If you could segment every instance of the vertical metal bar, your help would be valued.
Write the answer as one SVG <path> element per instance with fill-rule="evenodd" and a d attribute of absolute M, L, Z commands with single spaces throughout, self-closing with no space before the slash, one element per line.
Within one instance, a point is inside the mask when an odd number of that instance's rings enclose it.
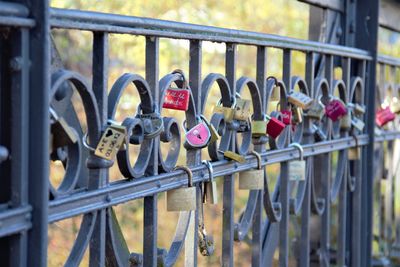
<path fill-rule="evenodd" d="M 361 245 L 361 256 L 362 262 L 361 266 L 371 266 L 372 238 L 372 232 L 373 226 L 372 222 L 373 214 L 373 169 L 374 151 L 375 107 L 376 66 L 377 62 L 377 42 L 379 23 L 379 0 L 367 0 L 365 1 L 357 1 L 356 35 L 356 47 L 367 50 L 372 57 L 372 61 L 369 62 L 366 70 L 368 74 L 366 77 L 365 86 L 366 89 L 365 102 L 368 107 L 366 115 L 366 129 L 369 136 L 369 143 L 364 151 L 362 170 L 363 168 L 362 201 L 362 207 L 361 211 L 363 215 L 361 227 L 362 236 Z"/>
<path fill-rule="evenodd" d="M 34 93 L 29 94 L 29 129 L 24 128 L 29 134 L 29 167 L 28 171 L 29 175 L 29 202 L 32 207 L 32 228 L 28 233 L 28 261 L 31 266 L 47 266 L 47 253 L 48 205 L 49 149 L 49 97 L 50 75 L 49 64 L 50 66 L 50 37 L 49 14 L 49 1 L 45 0 L 33 0 L 31 1 L 24 1 L 27 5 L 30 11 L 30 15 L 35 21 L 35 26 L 30 31 L 29 37 L 31 66 L 30 71 L 30 84 L 29 91 Z"/>
<path fill-rule="evenodd" d="M 280 171 L 280 194 L 279 196 L 282 207 L 282 216 L 279 227 L 279 266 L 282 267 L 288 266 L 289 256 L 289 199 L 290 195 L 289 190 L 288 171 L 288 163 L 282 161 Z M 292 60 L 291 50 L 285 49 L 283 52 L 283 81 L 287 87 L 287 91 L 291 91 L 291 58 Z"/>
<path fill-rule="evenodd" d="M 201 102 L 201 77 L 202 55 L 202 42 L 198 40 L 191 40 L 190 43 L 190 50 L 189 75 L 190 85 L 195 103 L 197 112 L 200 112 L 202 103 Z M 189 227 L 185 242 L 185 266 L 189 267 L 193 266 L 197 266 L 197 256 L 198 230 L 198 212 L 196 209 L 196 212 L 192 212 L 191 214 Z M 197 165 L 201 163 L 201 150 L 190 150 L 187 153 L 188 157 L 187 161 L 188 165 Z M 199 194 L 200 190 L 196 189 L 197 198 L 201 197 Z"/>
<path fill-rule="evenodd" d="M 262 266 L 262 222 L 263 200 L 263 191 L 259 189 L 258 196 L 256 202 L 256 206 L 255 211 L 253 217 L 252 242 L 252 266 L 256 267 L 258 266 Z M 257 58 L 256 81 L 259 88 L 262 101 L 262 109 L 264 113 L 266 112 L 265 108 L 267 103 L 266 84 L 266 75 L 267 71 L 266 67 L 267 63 L 267 51 L 266 47 L 260 46 L 257 49 Z M 254 150 L 261 152 L 265 151 L 265 145 L 256 145 Z"/>
<path fill-rule="evenodd" d="M 13 49 L 16 50 L 14 55 L 21 59 L 21 71 L 14 74 L 13 78 L 12 93 L 11 108 L 13 109 L 12 113 L 11 130 L 12 134 L 11 153 L 12 162 L 11 160 L 11 187 L 12 193 L 11 206 L 16 207 L 22 205 L 26 205 L 28 200 L 28 167 L 29 163 L 28 158 L 28 131 L 21 130 L 29 123 L 29 111 L 28 107 L 29 97 L 29 33 L 27 29 L 21 29 L 17 32 L 19 44 L 14 46 Z M 15 237 L 11 237 L 10 252 L 10 262 L 11 266 L 26 266 L 27 244 L 27 232 L 22 232 Z"/>
<path fill-rule="evenodd" d="M 311 178 L 313 177 L 308 177 L 305 194 L 302 205 L 301 222 L 301 229 L 300 252 L 300 260 L 299 267 L 308 267 L 310 262 L 310 216 L 311 212 L 310 208 L 311 198 Z M 310 95 L 313 96 L 314 94 L 313 90 L 314 84 L 314 76 L 315 66 L 314 57 L 314 53 L 311 52 L 306 54 L 306 74 L 305 78 L 309 89 Z M 309 136 L 305 143 L 310 143 L 311 136 Z"/>
<path fill-rule="evenodd" d="M 321 250 L 323 255 L 321 265 L 324 266 L 329 266 L 330 262 L 330 225 L 331 219 L 330 212 L 330 205 L 331 201 L 330 196 L 330 190 L 331 168 L 331 156 L 329 153 L 321 156 L 321 162 L 322 166 L 318 164 L 318 171 L 314 174 L 323 177 L 324 177 L 321 182 L 322 189 L 322 193 L 325 199 L 325 210 L 322 216 L 321 221 Z M 325 76 L 330 86 L 332 85 L 333 73 L 333 57 L 330 55 L 325 55 Z"/>
<path fill-rule="evenodd" d="M 222 248 L 222 266 L 224 267 L 233 266 L 233 253 L 234 231 L 234 175 L 228 175 L 224 176 L 223 195 L 223 225 Z M 236 44 L 226 43 L 226 52 L 225 65 L 226 77 L 229 83 L 232 95 L 235 95 L 236 91 L 235 82 L 236 84 L 236 74 L 235 76 L 236 69 L 237 51 Z M 230 149 L 234 151 L 235 149 L 235 135 L 232 136 L 231 144 Z"/>
<path fill-rule="evenodd" d="M 99 112 L 101 125 L 106 125 L 108 117 L 107 95 L 108 67 L 108 34 L 101 32 L 94 32 L 93 37 L 93 70 L 93 78 L 92 82 L 93 86 L 93 90 L 96 98 Z M 103 209 L 98 211 L 95 228 L 94 228 L 90 244 L 90 266 L 105 266 L 106 232 L 106 210 Z M 89 171 L 91 187 L 103 187 L 107 185 L 108 181 L 108 169 L 92 169 Z"/>
<path fill-rule="evenodd" d="M 158 206 L 157 193 L 156 195 L 150 196 L 144 198 L 144 202 L 143 241 L 143 266 L 148 266 L 153 267 L 157 266 L 157 243 L 158 229 L 157 225 L 158 219 Z M 146 37 L 146 79 L 149 85 L 155 103 L 159 104 L 159 90 L 158 86 L 159 72 L 159 39 L 156 37 Z M 156 137 L 154 141 L 153 149 L 148 169 L 146 171 L 147 175 L 158 175 L 158 161 L 159 137 Z"/>

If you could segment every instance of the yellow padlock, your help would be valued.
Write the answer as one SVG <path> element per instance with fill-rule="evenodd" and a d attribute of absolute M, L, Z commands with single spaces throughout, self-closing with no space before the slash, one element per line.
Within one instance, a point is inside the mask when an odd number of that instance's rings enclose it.
<path fill-rule="evenodd" d="M 226 107 L 222 105 L 222 101 L 220 100 L 214 108 L 213 111 L 215 113 L 220 113 L 224 115 L 225 122 L 232 122 L 234 118 L 236 102 L 236 98 L 234 98 L 234 100 L 231 106 L 232 107 Z"/>
<path fill-rule="evenodd" d="M 261 121 L 252 121 L 251 124 L 251 128 L 252 136 L 255 137 L 265 136 L 266 135 L 267 127 L 267 121 L 263 120 Z"/>
<path fill-rule="evenodd" d="M 238 120 L 245 121 L 250 117 L 250 113 L 251 101 L 246 99 L 237 98 L 236 101 L 236 103 L 234 115 L 234 119 Z"/>

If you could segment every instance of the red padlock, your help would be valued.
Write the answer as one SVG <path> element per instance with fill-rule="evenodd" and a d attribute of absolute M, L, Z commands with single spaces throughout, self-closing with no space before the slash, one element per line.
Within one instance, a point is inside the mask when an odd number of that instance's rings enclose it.
<path fill-rule="evenodd" d="M 291 110 L 283 110 L 281 111 L 282 117 L 282 122 L 286 125 L 290 125 L 292 120 L 292 114 Z"/>
<path fill-rule="evenodd" d="M 268 120 L 267 127 L 267 134 L 273 138 L 275 139 L 276 138 L 280 135 L 285 128 L 286 126 L 287 125 L 275 117 L 271 117 L 267 115 L 266 116 Z"/>
<path fill-rule="evenodd" d="M 389 122 L 394 120 L 395 119 L 395 115 L 390 109 L 390 107 L 385 107 L 387 108 L 382 108 L 377 111 L 375 121 L 378 126 L 381 127 L 385 125 Z"/>
<path fill-rule="evenodd" d="M 190 90 L 186 89 L 172 88 L 168 88 L 165 94 L 164 99 L 163 108 L 173 109 L 178 110 L 187 111 L 188 109 L 190 94 Z"/>
<path fill-rule="evenodd" d="M 328 103 L 325 107 L 325 112 L 327 116 L 328 117 L 333 121 L 335 122 L 336 121 L 342 117 L 347 114 L 347 109 L 344 103 L 340 99 L 334 98 L 333 100 Z"/>

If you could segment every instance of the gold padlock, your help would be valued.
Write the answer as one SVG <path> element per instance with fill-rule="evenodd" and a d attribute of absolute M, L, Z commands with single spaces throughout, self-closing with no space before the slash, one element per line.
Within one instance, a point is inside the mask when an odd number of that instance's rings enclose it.
<path fill-rule="evenodd" d="M 396 97 L 395 96 L 391 102 L 390 107 L 390 108 L 393 113 L 399 114 L 400 112 L 400 102 L 398 98 Z"/>
<path fill-rule="evenodd" d="M 205 123 L 209 129 L 211 135 L 209 143 L 214 142 L 218 140 L 219 138 L 218 132 L 212 124 L 206 119 L 204 115 L 200 115 L 201 118 Z"/>
<path fill-rule="evenodd" d="M 312 104 L 313 104 L 314 100 L 305 94 L 300 92 L 292 91 L 287 97 L 288 102 L 301 108 L 305 110 L 309 109 Z"/>
<path fill-rule="evenodd" d="M 352 120 L 350 112 L 347 112 L 347 114 L 343 116 L 340 120 L 340 129 L 346 131 L 350 129 L 352 125 Z"/>
<path fill-rule="evenodd" d="M 303 157 L 304 151 L 302 146 L 298 143 L 292 143 L 288 146 L 290 147 L 294 147 L 298 149 L 299 151 L 300 157 L 299 155 L 299 160 L 290 161 L 288 164 L 289 166 L 289 180 L 292 181 L 304 181 L 306 177 L 305 178 L 305 173 L 306 163 Z"/>
<path fill-rule="evenodd" d="M 261 155 L 255 151 L 252 151 L 251 154 L 255 155 L 257 159 L 258 165 L 257 169 L 254 169 L 242 172 L 239 173 L 239 189 L 242 190 L 260 190 L 264 189 L 264 169 L 262 165 Z"/>
<path fill-rule="evenodd" d="M 255 137 L 259 137 L 264 136 L 266 135 L 267 127 L 267 121 L 264 120 L 260 121 L 253 121 L 255 120 L 251 121 L 251 128 L 252 136 Z"/>
<path fill-rule="evenodd" d="M 358 140 L 357 136 L 353 134 L 354 135 L 352 135 L 355 141 L 355 147 L 350 147 L 348 150 L 348 160 L 359 160 L 361 156 L 361 150 L 358 144 Z"/>
<path fill-rule="evenodd" d="M 218 202 L 218 197 L 216 181 L 215 181 L 213 173 L 213 169 L 212 164 L 208 161 L 203 159 L 202 164 L 203 164 L 207 167 L 209 174 L 209 181 L 205 182 L 204 185 L 204 193 L 205 197 L 203 199 L 203 203 L 212 204 L 217 204 Z"/>
<path fill-rule="evenodd" d="M 188 187 L 174 189 L 167 191 L 166 195 L 167 211 L 185 211 L 196 210 L 196 188 L 193 184 L 193 176 L 192 172 L 189 167 L 183 166 L 178 166 L 173 169 L 176 170 L 182 170 L 186 172 L 188 176 Z"/>
<path fill-rule="evenodd" d="M 225 122 L 232 122 L 234 118 L 236 102 L 236 98 L 234 97 L 233 96 L 233 101 L 231 107 L 227 107 L 223 106 L 222 101 L 222 99 L 219 100 L 216 106 L 214 106 L 213 112 L 216 113 L 220 113 L 224 115 Z"/>
<path fill-rule="evenodd" d="M 118 124 L 112 121 L 108 121 L 108 126 L 101 137 L 95 149 L 91 147 L 87 144 L 87 134 L 84 135 L 83 140 L 83 145 L 90 150 L 93 151 L 96 156 L 103 158 L 107 160 L 113 160 L 120 148 L 126 140 L 127 132 L 126 127 Z"/>
<path fill-rule="evenodd" d="M 241 155 L 229 150 L 225 151 L 218 150 L 218 152 L 223 154 L 225 158 L 236 161 L 237 162 L 241 163 L 245 163 L 246 161 L 246 159 Z"/>
<path fill-rule="evenodd" d="M 353 108 L 356 115 L 363 115 L 366 111 L 365 105 L 361 105 L 361 104 L 356 103 L 352 105 L 355 107 Z"/>
<path fill-rule="evenodd" d="M 242 121 L 247 121 L 250 116 L 250 114 L 251 100 L 244 99 L 240 98 L 236 98 L 236 103 L 234 115 L 234 119 Z"/>
<path fill-rule="evenodd" d="M 322 100 L 322 95 L 320 95 L 318 99 L 318 101 L 314 102 L 308 110 L 307 109 L 306 115 L 311 118 L 318 120 L 321 120 L 325 113 L 325 105 L 322 103 L 321 98 Z"/>
<path fill-rule="evenodd" d="M 293 106 L 292 109 L 292 114 L 293 114 L 292 118 L 292 122 L 295 124 L 299 124 L 303 122 L 303 112 L 301 108 L 296 106 Z"/>

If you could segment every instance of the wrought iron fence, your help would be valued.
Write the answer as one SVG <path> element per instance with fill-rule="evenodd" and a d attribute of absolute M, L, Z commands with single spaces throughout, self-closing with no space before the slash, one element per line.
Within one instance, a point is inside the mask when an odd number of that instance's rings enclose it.
<path fill-rule="evenodd" d="M 213 238 L 222 244 L 221 265 L 233 266 L 233 243 L 247 240 L 251 248 L 251 266 L 271 266 L 275 251 L 279 252 L 279 266 L 288 266 L 290 250 L 299 266 L 366 266 L 394 261 L 398 258 L 399 215 L 395 210 L 394 196 L 397 174 L 398 118 L 392 120 L 390 110 L 378 110 L 383 126 L 376 129 L 375 109 L 382 105 L 395 111 L 398 92 L 396 73 L 400 65 L 399 59 L 377 55 L 378 2 L 370 0 L 367 5 L 358 1 L 346 1 L 346 7 L 352 11 L 341 15 L 345 25 L 346 46 L 312 41 L 300 40 L 272 35 L 152 19 L 82 11 L 49 8 L 47 1 L 19 3 L 0 2 L 0 78 L 1 172 L 2 176 L 0 226 L 2 264 L 13 266 L 46 266 L 48 224 L 79 215 L 83 217 L 76 240 L 64 265 L 78 266 L 86 250 L 90 251 L 90 266 L 172 266 L 185 248 L 185 266 L 197 266 L 199 248 L 203 254 L 213 253 L 213 240 L 204 232 L 203 204 L 202 197 L 211 177 L 223 180 L 223 229 L 219 236 L 214 233 Z M 180 72 L 159 77 L 159 42 L 161 38 L 189 40 L 190 45 L 188 81 L 190 95 L 185 116 L 187 129 L 195 127 L 204 111 L 212 106 L 207 100 L 211 87 L 217 85 L 221 96 L 221 110 L 228 113 L 242 90 L 250 90 L 253 121 L 266 128 L 265 115 L 283 120 L 282 114 L 292 109 L 294 118 L 299 111 L 290 99 L 294 92 L 300 92 L 314 99 L 315 105 L 326 106 L 339 99 L 352 115 L 352 124 L 347 115 L 338 120 L 331 120 L 326 114 L 317 119 L 306 112 L 301 122 L 298 117 L 295 126 L 287 125 L 279 137 L 256 135 L 253 122 L 228 119 L 229 114 L 215 112 L 207 119 L 215 127 L 220 140 L 209 142 L 203 150 L 211 158 L 212 176 L 209 164 L 202 164 L 201 149 L 180 142 L 184 134 L 174 117 L 160 117 L 166 95 L 172 86 L 185 89 L 185 80 Z M 122 74 L 107 93 L 109 33 L 120 33 L 146 37 L 145 78 L 132 73 Z M 57 57 L 50 38 L 52 29 L 58 28 L 93 32 L 92 80 L 57 63 Z M 115 159 L 110 160 L 97 156 L 95 150 L 110 120 L 114 120 L 121 96 L 129 84 L 134 85 L 140 96 L 141 115 L 127 118 L 122 122 L 129 135 Z M 157 247 L 158 194 L 187 186 L 189 173 L 192 177 L 194 190 L 180 191 L 189 201 L 195 196 L 196 209 L 180 212 L 175 235 L 168 250 Z M 143 231 L 143 254 L 129 251 L 112 206 L 144 198 Z M 248 203 L 238 221 L 234 220 L 235 175 L 274 163 L 280 163 L 279 180 L 273 188 L 265 170 L 261 172 L 262 189 L 249 191 Z M 202 74 L 202 44 L 205 40 L 226 44 L 224 74 Z M 255 77 L 236 77 L 237 48 L 240 44 L 257 48 Z M 281 50 L 283 57 L 282 81 L 267 77 L 266 60 L 269 47 Z M 66 172 L 59 187 L 54 187 L 49 181 L 49 160 L 61 160 Z M 305 54 L 305 77 L 295 76 L 290 69 L 293 51 Z M 71 102 L 73 91 L 80 96 L 87 126 L 83 127 Z M 337 219 L 336 250 L 331 250 L 332 203 L 337 203 Z M 299 162 L 299 157 L 304 158 L 304 180 L 292 180 L 293 162 Z M 108 170 L 114 163 L 127 179 L 114 182 L 108 180 Z M 373 192 L 378 192 L 381 214 L 373 220 Z M 294 218 L 298 225 L 297 241 L 289 238 L 289 223 Z M 186 153 L 188 169 L 175 169 L 179 153 Z M 221 151 L 234 151 L 245 159 L 241 162 L 228 159 Z M 129 146 L 141 147 L 137 161 L 132 162 L 129 157 Z M 379 242 L 379 255 L 372 257 L 372 242 Z M 334 79 L 334 67 L 342 68 L 341 79 Z M 160 143 L 168 143 L 170 148 L 166 153 L 160 149 Z M 377 91 L 375 79 L 377 64 L 380 70 Z M 373 222 L 379 224 L 379 231 L 373 236 Z M 268 114 L 269 108 L 278 103 L 277 111 Z M 386 185 L 384 194 L 380 194 L 382 182 Z M 357 30 L 348 33 L 348 26 Z"/>

